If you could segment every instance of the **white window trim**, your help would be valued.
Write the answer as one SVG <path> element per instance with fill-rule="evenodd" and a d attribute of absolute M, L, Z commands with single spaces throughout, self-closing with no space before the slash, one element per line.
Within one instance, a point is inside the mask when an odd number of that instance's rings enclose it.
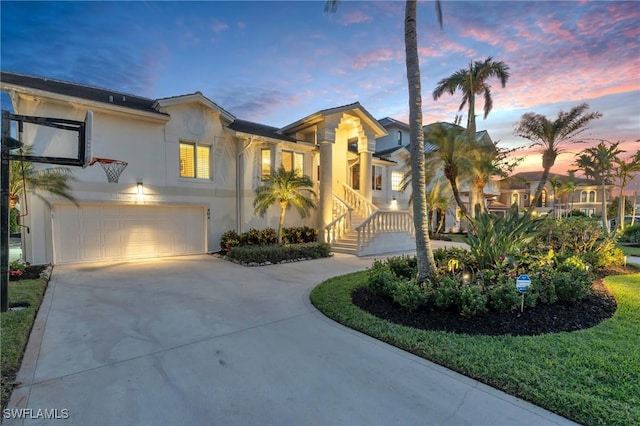
<path fill-rule="evenodd" d="M 182 176 L 180 173 L 180 163 L 178 166 L 178 176 L 180 181 L 189 182 L 198 182 L 205 183 L 213 181 L 214 172 L 213 149 L 213 145 L 208 143 L 198 142 L 186 140 L 179 140 L 178 147 L 178 162 L 180 162 L 180 146 L 184 144 L 185 145 L 191 145 L 195 147 L 194 167 L 194 171 L 195 177 Z M 209 165 L 209 178 L 201 178 L 197 177 L 198 170 L 197 169 L 197 164 L 198 160 L 197 153 L 198 147 L 207 147 L 209 150 L 209 157 L 208 161 Z"/>

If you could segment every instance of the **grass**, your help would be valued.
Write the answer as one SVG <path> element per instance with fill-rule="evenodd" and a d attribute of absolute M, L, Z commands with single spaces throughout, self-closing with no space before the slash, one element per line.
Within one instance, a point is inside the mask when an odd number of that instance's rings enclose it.
<path fill-rule="evenodd" d="M 9 282 L 9 306 L 28 304 L 27 308 L 17 311 L 10 310 L 0 314 L 1 346 L 0 363 L 1 373 L 1 400 L 3 410 L 8 401 L 16 374 L 19 370 L 26 345 L 39 307 L 43 298 L 47 280 L 41 279 L 14 281 Z"/>
<path fill-rule="evenodd" d="M 576 332 L 523 337 L 505 336 L 472 336 L 445 332 L 425 331 L 397 325 L 368 314 L 352 304 L 350 295 L 353 290 L 366 283 L 366 271 L 329 279 L 314 289 L 311 295 L 312 303 L 326 315 L 340 323 L 485 383 L 583 424 L 636 425 L 640 417 L 640 311 L 640 274 L 608 277 L 605 282 L 617 299 L 618 309 L 614 317 L 590 329 Z"/>
<path fill-rule="evenodd" d="M 629 246 L 618 244 L 618 248 L 619 248 L 623 251 L 626 256 L 636 256 L 640 257 L 640 247 L 633 246 Z"/>

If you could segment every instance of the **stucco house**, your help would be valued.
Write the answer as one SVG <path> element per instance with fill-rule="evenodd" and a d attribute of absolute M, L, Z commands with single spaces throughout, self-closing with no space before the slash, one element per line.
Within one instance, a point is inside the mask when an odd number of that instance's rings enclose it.
<path fill-rule="evenodd" d="M 92 153 L 94 157 L 117 159 L 129 162 L 116 183 L 109 183 L 101 167 L 73 168 L 72 193 L 79 205 L 49 194 L 42 194 L 46 203 L 29 193 L 22 204 L 28 206 L 28 214 L 21 219 L 28 232 L 23 232 L 25 260 L 34 264 L 100 261 L 212 252 L 218 250 L 220 237 L 227 230 L 245 231 L 251 228 L 277 227 L 278 207 L 274 206 L 263 219 L 253 211 L 254 191 L 272 167 L 282 164 L 287 168 L 299 170 L 316 182 L 318 208 L 304 221 L 294 212 L 288 214 L 285 226 L 307 225 L 322 230 L 322 239 L 335 245 L 335 249 L 364 254 L 410 249 L 414 247 L 412 219 L 407 211 L 389 210 L 388 168 L 397 164 L 376 154 L 376 140 L 388 135 L 387 131 L 359 102 L 319 111 L 279 128 L 239 119 L 199 92 L 161 99 L 150 99 L 125 93 L 73 83 L 7 72 L 1 72 L 0 88 L 10 96 L 15 114 L 82 120 L 89 109 L 93 112 Z M 24 127 L 23 142 L 28 145 L 38 138 L 38 128 Z"/>
<path fill-rule="evenodd" d="M 594 180 L 585 178 L 579 178 L 572 175 L 565 175 L 550 173 L 539 201 L 535 207 L 530 204 L 543 174 L 540 170 L 535 172 L 524 172 L 518 173 L 500 182 L 501 193 L 499 201 L 504 204 L 509 205 L 517 204 L 520 209 L 529 209 L 533 207 L 533 210 L 541 214 L 550 214 L 555 217 L 564 216 L 574 210 L 580 211 L 588 216 L 600 216 L 602 212 L 602 191 L 600 183 Z M 611 200 L 613 188 L 612 184 L 605 187 L 607 200 Z M 569 183 L 573 184 L 572 189 L 567 191 L 562 188 Z M 554 182 L 560 186 L 554 188 Z"/>

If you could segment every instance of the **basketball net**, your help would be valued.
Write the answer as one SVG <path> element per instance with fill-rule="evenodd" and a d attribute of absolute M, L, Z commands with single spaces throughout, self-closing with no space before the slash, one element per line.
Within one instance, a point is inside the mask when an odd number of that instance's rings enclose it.
<path fill-rule="evenodd" d="M 120 175 L 125 168 L 127 167 L 128 163 L 124 161 L 111 159 L 99 158 L 93 157 L 90 163 L 91 166 L 97 162 L 101 165 L 107 176 L 108 182 L 113 183 L 117 183 Z"/>

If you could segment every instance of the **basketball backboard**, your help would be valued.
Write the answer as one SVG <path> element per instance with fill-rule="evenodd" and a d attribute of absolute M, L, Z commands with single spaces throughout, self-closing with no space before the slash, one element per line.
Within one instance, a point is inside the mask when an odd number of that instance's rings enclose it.
<path fill-rule="evenodd" d="M 91 143 L 93 127 L 93 111 L 87 111 L 84 121 L 79 121 L 59 118 L 27 116 L 14 114 L 4 110 L 2 114 L 3 128 L 3 135 L 9 134 L 10 138 L 17 140 L 22 143 L 22 149 L 12 150 L 9 155 L 10 160 L 18 160 L 59 165 L 87 167 L 91 163 L 92 154 Z"/>

